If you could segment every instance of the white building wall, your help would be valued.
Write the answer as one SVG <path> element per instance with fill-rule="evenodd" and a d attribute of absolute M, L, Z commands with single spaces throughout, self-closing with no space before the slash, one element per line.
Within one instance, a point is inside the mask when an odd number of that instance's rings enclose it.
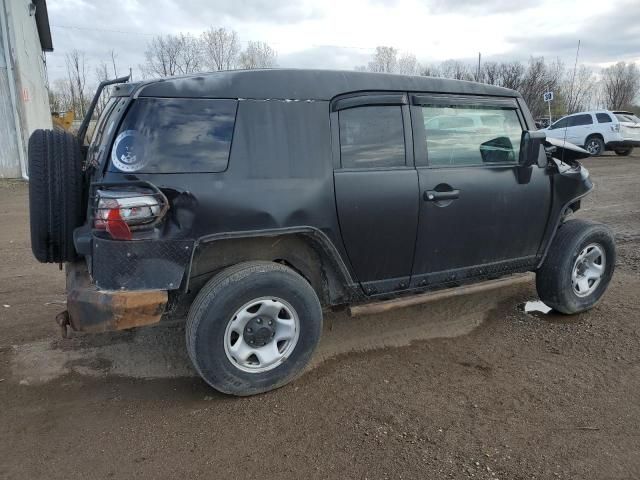
<path fill-rule="evenodd" d="M 33 131 L 39 128 L 52 128 L 48 97 L 45 57 L 42 51 L 36 25 L 35 17 L 29 7 L 31 0 L 0 0 L 2 24 L 8 26 L 9 54 L 11 65 L 7 65 L 8 69 L 13 67 L 13 80 L 9 70 L 0 71 L 0 77 L 4 73 L 8 82 L 14 81 L 14 100 L 15 106 L 14 113 L 17 117 L 22 142 L 16 139 L 19 147 L 21 143 L 25 161 L 27 157 L 26 152 L 29 137 Z M 0 147 L 0 177 L 15 177 L 20 176 L 20 156 L 6 152 Z M 0 95 L 10 94 L 0 87 Z M 4 113 L 0 105 L 0 114 L 5 121 Z M 8 46 L 3 45 L 3 50 Z M 0 78 L 0 84 L 4 81 Z"/>

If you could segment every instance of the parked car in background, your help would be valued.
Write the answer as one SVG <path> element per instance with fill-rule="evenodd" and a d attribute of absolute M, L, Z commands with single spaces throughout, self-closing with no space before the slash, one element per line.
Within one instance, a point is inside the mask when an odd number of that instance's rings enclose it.
<path fill-rule="evenodd" d="M 563 117 L 544 130 L 548 137 L 564 140 L 576 145 L 583 146 L 591 155 L 596 156 L 600 155 L 606 151 L 613 151 L 618 155 L 626 156 L 630 154 L 634 147 L 640 146 L 640 119 L 631 112 L 615 112 L 604 110 L 599 111 L 581 112 Z"/>
<path fill-rule="evenodd" d="M 640 140 L 640 118 L 632 112 L 622 111 L 612 111 L 620 123 L 621 134 L 625 139 L 629 138 L 636 141 Z M 634 147 L 624 147 L 622 148 L 614 148 L 615 152 L 619 155 L 629 155 L 632 151 Z"/>

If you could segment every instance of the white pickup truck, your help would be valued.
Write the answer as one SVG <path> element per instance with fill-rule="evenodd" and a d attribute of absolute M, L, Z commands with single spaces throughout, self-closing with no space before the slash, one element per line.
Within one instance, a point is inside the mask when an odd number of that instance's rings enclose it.
<path fill-rule="evenodd" d="M 634 147 L 640 146 L 640 118 L 631 112 L 599 110 L 595 111 L 575 113 L 561 118 L 542 131 L 549 137 L 564 140 L 571 143 L 582 146 L 593 156 L 599 155 L 608 150 L 612 150 L 618 155 L 625 156 L 630 154 Z"/>

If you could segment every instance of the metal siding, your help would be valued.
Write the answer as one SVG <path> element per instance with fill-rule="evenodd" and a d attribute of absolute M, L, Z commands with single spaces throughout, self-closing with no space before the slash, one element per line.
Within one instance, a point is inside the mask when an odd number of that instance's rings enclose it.
<path fill-rule="evenodd" d="M 14 178 L 20 176 L 20 171 L 18 159 L 19 157 L 14 118 L 14 111 L 12 106 L 11 97 L 7 67 L 5 60 L 5 48 L 3 38 L 4 21 L 0 21 L 0 178 Z M 4 9 L 0 2 L 0 14 L 4 16 Z"/>

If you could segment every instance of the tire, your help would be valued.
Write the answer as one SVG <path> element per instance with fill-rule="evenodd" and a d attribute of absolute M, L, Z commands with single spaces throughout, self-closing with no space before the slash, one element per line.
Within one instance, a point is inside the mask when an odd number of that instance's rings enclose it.
<path fill-rule="evenodd" d="M 616 256 L 614 237 L 609 228 L 604 225 L 579 219 L 573 219 L 567 221 L 560 226 L 543 264 L 536 273 L 536 286 L 539 297 L 543 302 L 557 311 L 566 314 L 573 314 L 585 311 L 591 308 L 600 300 L 610 281 L 614 271 Z M 589 273 L 597 272 L 598 258 L 602 267 L 599 279 L 588 279 Z M 574 285 L 573 277 L 574 270 L 579 273 L 576 277 L 578 284 Z M 592 262 L 591 268 L 587 265 Z"/>
<path fill-rule="evenodd" d="M 73 240 L 73 230 L 81 225 L 83 216 L 82 201 L 83 176 L 82 171 L 82 154 L 76 137 L 66 132 L 50 130 L 37 130 L 30 136 L 28 150 L 29 172 L 29 198 L 31 245 L 33 253 L 37 260 L 44 263 L 61 263 L 74 260 L 76 256 Z"/>
<path fill-rule="evenodd" d="M 290 268 L 273 262 L 245 262 L 226 269 L 215 276 L 203 287 L 192 304 L 187 318 L 186 335 L 187 349 L 192 362 L 199 375 L 213 388 L 223 393 L 240 396 L 254 395 L 278 388 L 288 383 L 298 376 L 307 364 L 319 340 L 322 329 L 322 309 L 316 293 L 306 280 Z M 249 351 L 273 352 L 282 350 L 282 358 L 269 365 L 261 357 L 269 358 L 270 354 L 252 355 L 244 362 L 233 353 L 234 348 L 242 348 L 244 352 Z M 288 333 L 290 340 L 275 341 L 281 337 L 278 329 L 281 323 L 295 322 L 297 317 L 297 333 Z M 272 316 L 264 312 L 279 303 L 285 307 Z M 275 327 L 267 327 L 267 320 L 276 318 Z M 271 332 L 273 340 L 269 340 L 268 328 L 277 329 Z M 256 340 L 260 347 L 249 346 Z M 257 301 L 259 306 L 246 308 Z M 249 334 L 251 324 L 255 327 L 254 332 Z M 259 320 L 263 320 L 262 327 L 256 324 Z"/>
<path fill-rule="evenodd" d="M 603 140 L 600 136 L 596 135 L 592 135 L 586 139 L 584 148 L 593 156 L 600 156 L 605 150 L 605 145 Z"/>
<path fill-rule="evenodd" d="M 632 146 L 631 148 L 621 149 L 615 149 L 614 152 L 619 156 L 628 156 L 632 153 L 633 149 Z"/>

